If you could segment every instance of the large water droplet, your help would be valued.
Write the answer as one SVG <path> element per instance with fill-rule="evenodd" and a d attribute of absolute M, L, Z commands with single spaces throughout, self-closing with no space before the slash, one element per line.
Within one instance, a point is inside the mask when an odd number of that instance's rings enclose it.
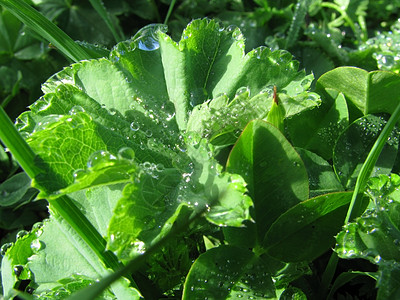
<path fill-rule="evenodd" d="M 20 276 L 24 269 L 25 268 L 21 265 L 15 265 L 13 269 L 14 274 L 18 277 L 19 276 Z"/>
<path fill-rule="evenodd" d="M 40 122 L 38 122 L 34 130 L 34 132 L 35 132 L 47 129 L 50 125 L 54 123 L 59 121 L 62 117 L 62 115 L 57 115 L 51 114 L 53 115 L 48 115 L 42 118 Z"/>
<path fill-rule="evenodd" d="M 134 150 L 128 147 L 122 147 L 118 152 L 118 158 L 123 159 L 130 160 L 134 160 L 135 156 L 135 154 Z"/>
<path fill-rule="evenodd" d="M 44 243 L 38 239 L 36 239 L 32 241 L 30 246 L 32 250 L 32 251 L 36 252 L 44 248 Z"/>
<path fill-rule="evenodd" d="M 138 131 L 140 129 L 140 125 L 136 122 L 132 122 L 130 125 L 130 129 L 133 131 Z"/>
<path fill-rule="evenodd" d="M 167 27 L 166 25 L 158 24 L 150 24 L 141 29 L 133 38 L 139 49 L 145 51 L 152 51 L 157 50 L 160 46 L 157 35 L 158 31 L 165 32 L 167 31 Z"/>
<path fill-rule="evenodd" d="M 81 106 L 78 105 L 74 106 L 70 109 L 69 114 L 71 115 L 75 115 L 81 112 L 85 112 L 85 109 Z"/>
<path fill-rule="evenodd" d="M 23 237 L 29 233 L 29 232 L 25 230 L 23 230 L 19 231 L 16 235 L 16 239 L 22 238 Z"/>
<path fill-rule="evenodd" d="M 73 174 L 74 179 L 79 181 L 80 180 L 86 176 L 88 174 L 86 170 L 82 169 L 78 169 L 74 171 Z"/>
<path fill-rule="evenodd" d="M 102 164 L 105 164 L 110 162 L 116 160 L 116 157 L 107 151 L 101 150 L 100 150 L 91 154 L 88 161 L 87 166 L 89 168 L 93 168 Z"/>
<path fill-rule="evenodd" d="M 0 253 L 3 257 L 5 255 L 9 248 L 10 249 L 13 245 L 13 243 L 5 243 L 5 245 L 4 243 L 0 249 Z"/>
<path fill-rule="evenodd" d="M 39 222 L 35 223 L 32 227 L 32 231 L 36 230 L 36 236 L 38 237 L 42 235 L 43 231 L 43 222 Z"/>

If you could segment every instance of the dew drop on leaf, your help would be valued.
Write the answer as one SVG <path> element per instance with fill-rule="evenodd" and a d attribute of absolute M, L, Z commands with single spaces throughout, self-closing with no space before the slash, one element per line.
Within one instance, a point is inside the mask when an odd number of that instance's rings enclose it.
<path fill-rule="evenodd" d="M 87 167 L 90 168 L 100 165 L 104 163 L 110 162 L 116 159 L 116 157 L 110 153 L 106 151 L 102 150 L 100 150 L 91 154 L 87 163 Z"/>
<path fill-rule="evenodd" d="M 149 138 L 151 137 L 153 133 L 151 133 L 153 132 L 149 129 L 145 131 L 145 135 Z"/>
<path fill-rule="evenodd" d="M 7 250 L 11 248 L 13 245 L 13 243 L 6 243 L 2 245 L 0 249 L 0 253 L 3 257 L 6 254 Z"/>
<path fill-rule="evenodd" d="M 140 128 L 139 124 L 136 122 L 132 122 L 130 125 L 130 129 L 133 131 L 138 131 Z"/>
<path fill-rule="evenodd" d="M 23 272 L 24 268 L 22 265 L 15 265 L 13 269 L 14 274 L 18 277 Z"/>
<path fill-rule="evenodd" d="M 378 255 L 374 257 L 374 261 L 376 264 L 380 263 L 381 259 L 381 257 L 382 256 Z"/>
<path fill-rule="evenodd" d="M 144 37 L 138 40 L 138 48 L 141 50 L 147 51 L 151 51 L 155 50 L 159 48 L 159 41 L 152 37 Z"/>
<path fill-rule="evenodd" d="M 36 223 L 32 226 L 32 230 L 36 230 L 36 232 L 35 232 L 37 237 L 41 236 L 43 232 L 42 226 L 43 228 L 43 224 L 42 222 L 38 222 Z"/>
<path fill-rule="evenodd" d="M 122 147 L 118 152 L 118 158 L 123 159 L 130 160 L 134 160 L 135 156 L 135 154 L 134 150 L 128 147 Z"/>
<path fill-rule="evenodd" d="M 39 240 L 40 239 L 36 239 L 32 241 L 30 246 L 33 251 L 36 252 L 44 248 L 44 243 Z"/>
<path fill-rule="evenodd" d="M 157 32 L 159 31 L 166 32 L 167 30 L 167 26 L 165 25 L 156 24 L 152 24 L 147 26 L 138 31 L 134 38 L 135 39 L 135 43 L 140 50 L 147 51 L 152 51 L 157 50 L 160 46 L 158 39 Z"/>
<path fill-rule="evenodd" d="M 87 173 L 84 169 L 78 169 L 73 172 L 73 176 L 75 180 L 79 180 L 83 178 Z"/>
<path fill-rule="evenodd" d="M 70 109 L 69 114 L 71 115 L 75 115 L 79 113 L 80 112 L 85 112 L 85 109 L 81 106 L 77 105 L 75 106 L 74 106 Z"/>
<path fill-rule="evenodd" d="M 28 231 L 24 230 L 19 231 L 16 235 L 16 239 L 22 238 L 24 236 L 28 234 Z"/>
<path fill-rule="evenodd" d="M 250 95 L 250 91 L 248 87 L 241 87 L 238 89 L 237 90 L 235 94 L 235 97 L 238 97 L 246 93 L 248 93 L 249 97 Z"/>

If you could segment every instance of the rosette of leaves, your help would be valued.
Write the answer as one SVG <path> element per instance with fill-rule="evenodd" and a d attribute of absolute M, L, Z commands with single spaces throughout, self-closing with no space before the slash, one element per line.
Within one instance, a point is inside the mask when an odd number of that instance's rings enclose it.
<path fill-rule="evenodd" d="M 154 243 L 163 238 L 178 224 L 186 229 L 184 238 L 177 236 L 165 244 L 161 254 L 147 260 L 137 272 L 116 282 L 103 294 L 102 298 L 136 299 L 147 292 L 142 287 L 150 280 L 162 275 L 167 278 L 152 281 L 156 286 L 152 292 L 163 294 L 176 289 L 187 274 L 191 261 L 197 257 L 204 247 L 199 240 L 206 232 L 219 230 L 220 226 L 241 227 L 244 221 L 252 221 L 249 209 L 254 203 L 247 193 L 246 183 L 242 176 L 224 170 L 215 155 L 222 149 L 233 144 L 248 122 L 254 119 L 266 120 L 273 98 L 274 86 L 280 98 L 284 118 L 316 106 L 319 101 L 318 96 L 307 91 L 313 78 L 298 70 L 298 65 L 287 52 L 258 48 L 245 54 L 243 37 L 238 29 L 220 27 L 216 22 L 208 20 L 195 20 L 186 27 L 179 42 L 175 42 L 165 33 L 166 27 L 153 24 L 142 29 L 130 40 L 117 44 L 111 52 L 110 57 L 76 63 L 51 77 L 43 86 L 44 95 L 18 118 L 16 125 L 36 155 L 36 161 L 41 173 L 33 179 L 32 183 L 49 202 L 50 218 L 11 245 L 3 247 L 2 279 L 5 297 L 12 296 L 14 289 L 29 290 L 42 298 L 58 296 L 62 298 L 114 271 L 124 262 L 150 249 Z M 283 135 L 271 125 L 255 124 L 264 131 L 265 126 L 283 141 Z M 254 258 L 247 253 L 243 261 L 247 263 Z M 291 154 L 295 156 L 293 148 L 287 147 Z"/>

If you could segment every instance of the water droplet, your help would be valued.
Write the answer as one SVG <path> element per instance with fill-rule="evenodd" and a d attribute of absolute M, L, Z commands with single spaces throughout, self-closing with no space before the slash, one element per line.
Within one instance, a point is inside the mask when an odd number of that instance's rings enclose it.
<path fill-rule="evenodd" d="M 130 129 L 133 131 L 138 131 L 140 128 L 139 124 L 136 122 L 132 122 L 130 125 Z"/>
<path fill-rule="evenodd" d="M 42 222 L 39 222 L 35 223 L 32 227 L 32 231 L 36 230 L 35 231 L 37 237 L 38 237 L 42 235 L 43 231 L 43 224 Z"/>
<path fill-rule="evenodd" d="M 159 31 L 164 32 L 168 31 L 167 30 L 167 26 L 166 25 L 158 24 L 151 24 L 146 26 L 140 30 L 138 32 L 133 38 L 139 49 L 145 51 L 152 51 L 157 50 L 160 46 L 157 35 Z"/>
<path fill-rule="evenodd" d="M 25 268 L 21 265 L 15 265 L 13 269 L 14 274 L 18 277 L 20 276 L 24 269 Z"/>
<path fill-rule="evenodd" d="M 130 160 L 134 160 L 135 156 L 135 154 L 134 150 L 128 147 L 122 147 L 118 152 L 118 158 L 123 159 Z"/>
<path fill-rule="evenodd" d="M 3 257 L 5 255 L 9 248 L 10 249 L 13 245 L 13 243 L 5 243 L 5 245 L 4 243 L 0 249 L 0 253 Z"/>
<path fill-rule="evenodd" d="M 116 160 L 116 157 L 107 151 L 101 150 L 100 150 L 91 154 L 88 161 L 87 166 L 89 168 L 93 168 L 100 165 L 108 163 L 114 160 Z"/>
<path fill-rule="evenodd" d="M 114 116 L 117 112 L 117 110 L 113 108 L 110 108 L 109 110 L 109 114 L 112 116 Z"/>
<path fill-rule="evenodd" d="M 16 235 L 16 239 L 22 238 L 23 237 L 29 233 L 29 232 L 25 230 L 23 230 L 19 231 Z"/>
<path fill-rule="evenodd" d="M 32 251 L 36 252 L 44 248 L 44 243 L 38 239 L 36 239 L 32 241 L 30 246 L 32 250 Z"/>
<path fill-rule="evenodd" d="M 81 106 L 78 105 L 74 106 L 70 109 L 69 114 L 71 115 L 75 115 L 81 112 L 85 112 L 85 109 Z"/>
<path fill-rule="evenodd" d="M 376 255 L 374 258 L 374 262 L 377 264 L 379 264 L 381 260 L 381 256 L 380 255 Z"/>
<path fill-rule="evenodd" d="M 35 132 L 47 129 L 50 125 L 54 123 L 59 121 L 62 117 L 62 115 L 56 115 L 52 114 L 54 115 L 48 115 L 42 118 L 40 122 L 38 122 L 34 130 L 34 132 Z"/>
<path fill-rule="evenodd" d="M 265 46 L 261 46 L 255 49 L 254 50 L 254 54 L 257 59 L 261 59 L 264 56 L 265 57 L 264 53 L 268 53 L 269 52 L 264 50 L 269 49 Z"/>
<path fill-rule="evenodd" d="M 74 180 L 78 180 L 78 181 L 85 177 L 87 175 L 87 171 L 83 169 L 78 169 L 73 172 L 73 174 Z"/>
<path fill-rule="evenodd" d="M 148 128 L 145 132 L 145 134 L 149 139 L 152 135 L 152 131 L 149 129 Z"/>

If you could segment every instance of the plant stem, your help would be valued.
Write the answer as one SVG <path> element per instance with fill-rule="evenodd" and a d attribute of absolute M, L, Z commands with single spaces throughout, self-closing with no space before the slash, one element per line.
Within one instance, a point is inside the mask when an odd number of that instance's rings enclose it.
<path fill-rule="evenodd" d="M 169 7 L 166 17 L 165 16 L 164 24 L 168 24 L 167 23 L 172 12 L 176 2 L 176 0 L 172 0 Z"/>
<path fill-rule="evenodd" d="M 73 41 L 69 36 L 41 14 L 22 0 L 0 0 L 0 5 L 4 6 L 7 9 L 26 25 L 52 44 L 66 56 L 76 62 L 92 58 L 84 49 Z"/>

